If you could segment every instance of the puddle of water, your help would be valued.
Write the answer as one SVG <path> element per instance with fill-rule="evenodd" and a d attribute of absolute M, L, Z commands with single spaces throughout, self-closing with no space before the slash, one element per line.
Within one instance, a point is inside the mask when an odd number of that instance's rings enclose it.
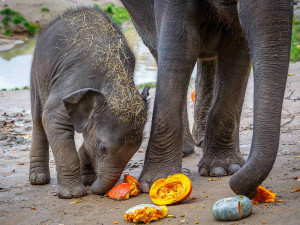
<path fill-rule="evenodd" d="M 25 86 L 29 86 L 30 69 L 31 67 L 32 57 L 36 41 L 35 39 L 31 39 L 24 44 L 17 47 L 11 50 L 0 52 L 0 89 L 12 89 L 17 87 L 22 88 Z"/>
<path fill-rule="evenodd" d="M 22 88 L 25 86 L 29 86 L 31 63 L 32 63 L 33 53 L 36 41 L 37 40 L 33 38 L 24 44 L 17 47 L 11 50 L 0 52 L 0 89 L 5 89 Z M 134 76 L 134 80 L 137 85 L 150 82 L 156 82 L 157 72 L 157 68 L 156 63 L 152 55 L 139 36 L 135 30 L 132 24 L 129 24 L 123 31 L 128 43 L 134 54 L 136 59 L 136 64 Z M 192 77 L 195 77 L 196 73 L 196 66 L 193 72 Z"/>

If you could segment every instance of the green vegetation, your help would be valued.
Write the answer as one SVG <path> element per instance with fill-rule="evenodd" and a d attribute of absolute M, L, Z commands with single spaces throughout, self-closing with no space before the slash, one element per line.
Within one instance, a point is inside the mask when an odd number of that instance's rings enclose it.
<path fill-rule="evenodd" d="M 24 90 L 28 90 L 31 89 L 27 86 L 25 86 L 21 89 Z"/>
<path fill-rule="evenodd" d="M 148 86 L 151 88 L 155 88 L 156 86 L 156 82 L 151 82 L 142 84 L 136 86 L 136 88 L 140 90 L 140 89 L 144 89 L 147 85 Z"/>
<path fill-rule="evenodd" d="M 2 87 L 1 91 L 7 91 L 7 89 L 3 88 Z"/>
<path fill-rule="evenodd" d="M 4 35 L 8 36 L 12 36 L 13 34 L 11 30 L 11 23 L 19 25 L 23 24 L 27 29 L 27 32 L 31 35 L 35 34 L 36 33 L 37 25 L 26 20 L 20 13 L 13 10 L 9 8 L 6 8 L 2 10 L 1 9 L 0 13 L 3 17 L 2 22 L 4 29 Z"/>
<path fill-rule="evenodd" d="M 130 17 L 128 11 L 123 7 L 117 7 L 113 4 L 106 5 L 102 7 L 100 5 L 96 4 L 94 4 L 94 7 L 97 8 L 103 9 L 112 19 L 116 24 L 120 25 L 125 21 L 130 20 Z"/>
<path fill-rule="evenodd" d="M 49 12 L 50 11 L 49 8 L 44 7 L 40 9 L 42 10 L 41 11 L 45 12 Z"/>
<path fill-rule="evenodd" d="M 292 35 L 291 46 L 290 61 L 300 61 L 300 21 L 295 19 L 293 21 Z"/>

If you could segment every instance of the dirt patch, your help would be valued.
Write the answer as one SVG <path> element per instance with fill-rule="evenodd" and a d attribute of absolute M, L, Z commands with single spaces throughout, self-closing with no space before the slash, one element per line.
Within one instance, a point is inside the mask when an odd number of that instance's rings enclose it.
<path fill-rule="evenodd" d="M 29 153 L 32 124 L 30 114 L 30 102 L 29 91 L 8 91 L 0 93 L 0 215 L 0 224 L 113 224 L 114 220 L 121 224 L 127 224 L 122 216 L 125 210 L 135 205 L 143 203 L 151 203 L 148 194 L 144 193 L 128 200 L 119 202 L 103 196 L 92 195 L 89 191 L 87 196 L 81 199 L 61 200 L 56 195 L 57 184 L 55 166 L 52 154 L 50 159 L 51 181 L 49 185 L 33 186 L 28 182 L 29 160 Z M 273 169 L 263 185 L 277 193 L 277 199 L 282 199 L 282 202 L 255 205 L 251 216 L 240 221 L 225 224 L 260 224 L 264 221 L 268 224 L 299 224 L 300 218 L 300 210 L 299 206 L 300 192 L 290 193 L 291 189 L 300 188 L 300 181 L 292 178 L 300 175 L 300 158 L 296 158 L 300 153 L 300 63 L 290 63 L 290 72 L 295 75 L 289 76 L 284 101 L 282 121 L 281 139 L 278 156 Z M 221 198 L 234 195 L 228 184 L 230 177 L 223 177 L 219 180 L 211 181 L 204 177 L 200 177 L 197 172 L 197 165 L 202 155 L 202 149 L 196 149 L 195 153 L 183 159 L 183 173 L 189 176 L 193 183 L 193 191 L 191 195 L 195 199 L 188 199 L 177 205 L 169 206 L 169 214 L 176 216 L 172 218 L 164 218 L 154 224 L 193 224 L 197 222 L 201 224 L 223 224 L 214 220 L 211 213 L 211 209 L 214 203 Z M 253 80 L 251 76 L 250 78 L 243 110 L 240 130 L 240 145 L 242 154 L 247 158 L 250 148 L 252 135 L 253 93 Z M 140 149 L 129 162 L 124 172 L 134 176 L 138 177 L 142 169 L 145 153 L 150 131 L 152 114 L 149 113 L 144 135 L 144 140 Z M 193 122 L 192 116 L 193 104 L 189 98 L 189 112 L 191 127 Z M 75 139 L 78 147 L 82 140 L 81 135 L 76 134 Z M 155 89 L 151 89 L 150 100 L 153 104 Z M 77 204 L 69 204 L 76 200 L 82 200 Z M 189 95 L 193 88 L 193 83 L 189 89 Z"/>

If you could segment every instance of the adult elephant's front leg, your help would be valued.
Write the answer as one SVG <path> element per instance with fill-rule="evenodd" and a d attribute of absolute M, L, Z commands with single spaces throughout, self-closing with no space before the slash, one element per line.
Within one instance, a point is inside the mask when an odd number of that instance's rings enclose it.
<path fill-rule="evenodd" d="M 244 162 L 239 149 L 239 126 L 242 107 L 249 74 L 250 60 L 248 44 L 244 37 L 238 33 L 236 34 L 231 34 L 227 31 L 223 31 L 223 37 L 219 46 L 218 53 L 218 58 L 216 80 L 216 95 L 212 106 L 208 115 L 204 140 L 203 157 L 199 163 L 199 173 L 203 176 L 222 176 L 234 173 L 241 168 Z"/>
<path fill-rule="evenodd" d="M 197 59 L 198 38 L 197 29 L 182 18 L 178 18 L 177 10 L 172 8 L 172 3 L 169 3 L 167 6 L 155 6 L 155 12 L 159 12 L 156 16 L 156 21 L 160 21 L 164 17 L 164 22 L 158 22 L 157 32 L 158 34 L 158 71 L 156 93 L 149 144 L 147 149 L 144 167 L 139 178 L 143 191 L 147 192 L 153 182 L 157 179 L 181 172 L 182 156 L 183 127 L 182 117 L 184 100 L 186 97 L 190 76 Z M 162 0 L 161 4 L 164 4 Z"/>

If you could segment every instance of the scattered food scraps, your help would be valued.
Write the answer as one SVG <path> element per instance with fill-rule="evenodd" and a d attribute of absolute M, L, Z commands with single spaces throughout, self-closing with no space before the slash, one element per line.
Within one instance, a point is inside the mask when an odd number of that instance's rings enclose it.
<path fill-rule="evenodd" d="M 24 165 L 24 163 L 18 163 L 18 165 Z"/>
<path fill-rule="evenodd" d="M 77 204 L 81 202 L 81 200 L 77 201 L 78 200 L 68 203 L 70 204 Z"/>
<path fill-rule="evenodd" d="M 127 199 L 132 196 L 136 196 L 140 193 L 141 189 L 141 186 L 137 179 L 131 176 L 126 174 L 124 177 L 123 183 L 119 184 L 115 186 L 107 193 L 110 198 L 118 200 Z"/>
<path fill-rule="evenodd" d="M 296 74 L 290 73 L 288 73 L 288 76 L 294 76 Z"/>
<path fill-rule="evenodd" d="M 192 199 L 196 199 L 196 197 L 189 197 L 189 199 L 194 200 Z"/>
<path fill-rule="evenodd" d="M 146 151 L 147 150 L 138 150 L 139 153 L 142 153 Z"/>
<path fill-rule="evenodd" d="M 265 188 L 261 185 L 259 185 L 258 189 L 257 187 L 257 191 L 256 195 L 252 199 L 252 204 L 265 203 L 274 202 L 277 194 L 272 191 Z"/>
<path fill-rule="evenodd" d="M 291 193 L 295 192 L 299 192 L 300 190 L 300 188 L 296 188 L 298 189 L 293 189 L 291 192 Z"/>
<path fill-rule="evenodd" d="M 262 224 L 266 224 L 266 222 L 264 221 L 262 221 Z"/>
<path fill-rule="evenodd" d="M 282 202 L 284 200 L 279 199 L 278 202 Z"/>
<path fill-rule="evenodd" d="M 161 207 L 151 204 L 142 204 L 132 207 L 126 211 L 125 211 L 123 215 L 127 223 L 129 221 L 138 222 L 142 222 L 147 224 L 151 222 L 152 221 L 157 220 L 163 218 L 167 215 L 168 210 L 166 206 L 159 206 Z"/>
<path fill-rule="evenodd" d="M 114 224 L 118 224 L 118 222 L 117 221 L 113 221 Z"/>
<path fill-rule="evenodd" d="M 151 199 L 155 204 L 160 205 L 169 205 L 175 203 L 181 202 L 189 197 L 192 191 L 192 183 L 188 177 L 186 175 L 182 174 L 175 174 L 171 176 L 170 176 L 166 179 L 162 178 L 155 181 L 151 187 L 150 190 L 149 194 Z"/>
<path fill-rule="evenodd" d="M 209 178 L 208 181 L 216 181 L 222 179 L 220 178 Z"/>
<path fill-rule="evenodd" d="M 35 207 L 31 207 L 30 210 L 36 210 L 36 208 Z"/>
<path fill-rule="evenodd" d="M 169 215 L 166 217 L 171 218 L 176 218 L 176 216 L 174 215 Z"/>

